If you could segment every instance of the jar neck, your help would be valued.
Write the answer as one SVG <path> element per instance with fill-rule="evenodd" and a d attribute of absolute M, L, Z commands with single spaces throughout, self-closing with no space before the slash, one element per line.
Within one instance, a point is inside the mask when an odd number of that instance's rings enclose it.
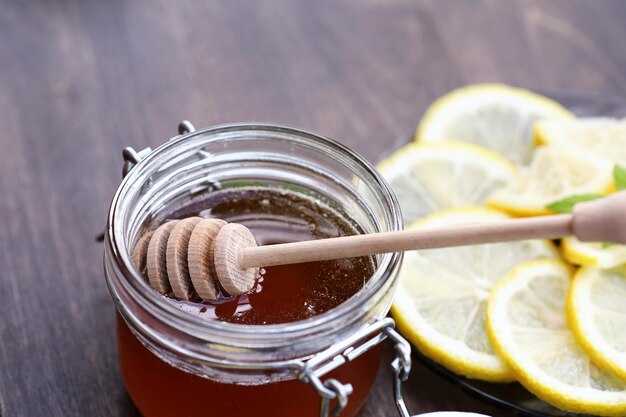
<path fill-rule="evenodd" d="M 196 373 L 227 372 L 232 369 L 295 369 L 302 359 L 321 351 L 384 316 L 389 309 L 401 258 L 399 253 L 378 256 L 376 270 L 363 289 L 350 299 L 334 309 L 309 319 L 293 323 L 258 326 L 241 325 L 205 320 L 182 311 L 149 287 L 130 261 L 130 249 L 146 223 L 158 222 L 179 208 L 194 202 L 194 196 L 250 180 L 273 187 L 290 186 L 327 196 L 335 205 L 351 215 L 365 232 L 401 230 L 402 224 L 398 205 L 388 186 L 369 163 L 338 143 L 309 133 L 282 127 L 243 125 L 221 127 L 195 132 L 174 138 L 148 155 L 131 170 L 118 189 L 111 205 L 106 233 L 104 265 L 107 283 L 118 310 L 128 325 L 144 344 L 167 361 Z"/>

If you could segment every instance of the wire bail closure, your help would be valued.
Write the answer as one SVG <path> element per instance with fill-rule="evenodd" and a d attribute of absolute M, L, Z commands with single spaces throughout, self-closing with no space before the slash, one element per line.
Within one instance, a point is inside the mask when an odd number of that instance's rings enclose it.
<path fill-rule="evenodd" d="M 351 384 L 343 384 L 335 379 L 328 379 L 322 383 L 321 377 L 342 365 L 355 359 L 376 346 L 387 338 L 394 343 L 395 357 L 391 364 L 394 374 L 394 398 L 399 414 L 403 417 L 410 417 L 404 401 L 401 389 L 402 383 L 408 378 L 411 367 L 411 349 L 409 344 L 394 328 L 396 323 L 390 318 L 384 318 L 362 329 L 350 337 L 326 349 L 305 362 L 298 378 L 302 383 L 310 383 L 321 397 L 320 412 L 320 417 L 337 416 L 344 410 L 348 403 L 348 397 L 353 391 Z M 331 409 L 330 405 L 331 400 L 336 400 L 337 404 Z"/>
<path fill-rule="evenodd" d="M 411 367 L 411 346 L 395 329 L 395 321 L 391 318 L 387 317 L 363 328 L 348 338 L 335 344 L 304 362 L 300 362 L 296 365 L 300 370 L 297 378 L 303 383 L 309 383 L 321 397 L 320 410 L 320 417 L 338 416 L 346 407 L 348 403 L 348 397 L 353 391 L 352 384 L 344 384 L 333 378 L 322 381 L 323 376 L 344 364 L 354 360 L 387 339 L 394 343 L 395 356 L 391 363 L 394 376 L 393 389 L 394 400 L 400 417 L 411 417 L 404 402 L 402 391 L 402 383 L 408 379 Z M 122 173 L 124 178 L 131 169 L 153 150 L 149 147 L 137 151 L 131 146 L 124 148 L 122 154 L 124 162 Z M 196 130 L 193 124 L 187 120 L 179 122 L 178 129 L 179 136 L 191 133 Z M 336 405 L 330 409 L 331 400 L 336 400 Z"/>
<path fill-rule="evenodd" d="M 129 146 L 123 149 L 122 154 L 123 159 L 124 163 L 122 171 L 122 177 L 125 177 L 132 168 L 140 161 L 153 151 L 150 147 L 145 148 L 140 151 L 136 151 L 134 148 Z M 188 120 L 184 120 L 179 123 L 178 128 L 178 132 L 179 136 L 191 133 L 195 131 L 196 129 L 192 123 Z"/>

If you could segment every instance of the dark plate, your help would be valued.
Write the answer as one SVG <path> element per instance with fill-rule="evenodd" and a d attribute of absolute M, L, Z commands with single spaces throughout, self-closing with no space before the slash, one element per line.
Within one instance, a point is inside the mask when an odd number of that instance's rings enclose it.
<path fill-rule="evenodd" d="M 556 408 L 544 402 L 525 389 L 520 383 L 513 383 L 501 384 L 469 379 L 456 374 L 427 358 L 414 348 L 412 356 L 438 375 L 451 382 L 457 385 L 464 391 L 476 398 L 490 404 L 510 411 L 517 415 L 533 417 L 584 417 L 585 415 L 568 412 Z"/>
<path fill-rule="evenodd" d="M 417 350 L 413 348 L 413 357 L 440 376 L 457 385 L 464 391 L 485 402 L 510 411 L 517 415 L 533 417 L 581 417 L 585 415 L 567 412 L 556 408 L 540 400 L 518 383 L 498 384 L 469 379 L 458 375 L 425 357 Z M 565 91 L 542 92 L 541 93 L 559 102 L 578 116 L 626 117 L 626 98 L 583 92 L 564 90 Z M 410 131 L 399 137 L 390 148 L 381 155 L 379 161 L 403 145 L 413 140 L 414 131 Z"/>

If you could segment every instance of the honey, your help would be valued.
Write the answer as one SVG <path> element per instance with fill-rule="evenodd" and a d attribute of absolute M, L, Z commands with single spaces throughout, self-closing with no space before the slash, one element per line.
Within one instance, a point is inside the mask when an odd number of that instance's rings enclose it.
<path fill-rule="evenodd" d="M 313 416 L 318 415 L 319 397 L 312 387 L 295 380 L 252 386 L 241 386 L 215 382 L 178 369 L 161 360 L 144 347 L 131 333 L 121 318 L 118 322 L 119 353 L 122 370 L 129 393 L 144 415 L 152 417 L 181 415 L 206 416 Z M 173 299 L 171 293 L 164 301 L 173 303 L 183 310 L 206 319 L 246 325 L 264 325 L 285 323 L 303 320 L 323 313 L 339 305 L 358 292 L 373 274 L 375 267 L 373 259 L 369 257 L 356 258 L 270 267 L 262 269 L 256 284 L 250 294 L 211 301 L 186 302 Z M 342 236 L 363 232 L 352 221 L 317 198 L 308 197 L 284 190 L 246 187 L 230 189 L 212 194 L 205 200 L 177 214 L 177 217 L 198 216 L 213 217 L 245 225 L 251 230 L 260 245 Z M 357 412 L 374 380 L 380 353 L 376 349 L 335 371 L 331 376 L 352 384 L 354 389 L 346 415 Z"/>
<path fill-rule="evenodd" d="M 153 354 L 131 332 L 122 318 L 118 314 L 117 325 L 119 362 L 127 389 L 133 401 L 144 417 L 175 417 L 179 416 L 208 417 L 318 417 L 320 398 L 311 385 L 302 383 L 295 379 L 273 383 L 250 386 L 216 382 L 184 371 L 168 364 Z M 351 383 L 353 388 L 347 408 L 342 412 L 341 417 L 354 417 L 362 406 L 375 379 L 380 359 L 380 349 L 376 348 L 347 364 L 330 373 L 328 377 Z"/>

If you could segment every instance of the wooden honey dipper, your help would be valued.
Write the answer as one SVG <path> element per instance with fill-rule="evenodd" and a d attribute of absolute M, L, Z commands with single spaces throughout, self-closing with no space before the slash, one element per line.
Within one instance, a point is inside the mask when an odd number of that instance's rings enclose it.
<path fill-rule="evenodd" d="M 220 294 L 218 283 L 230 296 L 248 293 L 253 287 L 260 267 L 345 258 L 420 249 L 426 249 L 542 238 L 552 239 L 573 235 L 582 241 L 626 243 L 626 190 L 600 200 L 577 204 L 571 214 L 565 214 L 506 220 L 480 224 L 474 224 L 409 231 L 375 233 L 263 246 L 257 246 L 254 236 L 245 226 L 216 219 L 206 219 L 194 217 L 166 222 L 154 231 L 144 234 L 136 245 L 132 255 L 133 262 L 141 271 L 145 267 L 150 285 L 159 292 L 166 293 L 171 289 L 178 299 L 190 299 L 194 290 L 202 299 L 211 300 L 218 298 Z"/>

